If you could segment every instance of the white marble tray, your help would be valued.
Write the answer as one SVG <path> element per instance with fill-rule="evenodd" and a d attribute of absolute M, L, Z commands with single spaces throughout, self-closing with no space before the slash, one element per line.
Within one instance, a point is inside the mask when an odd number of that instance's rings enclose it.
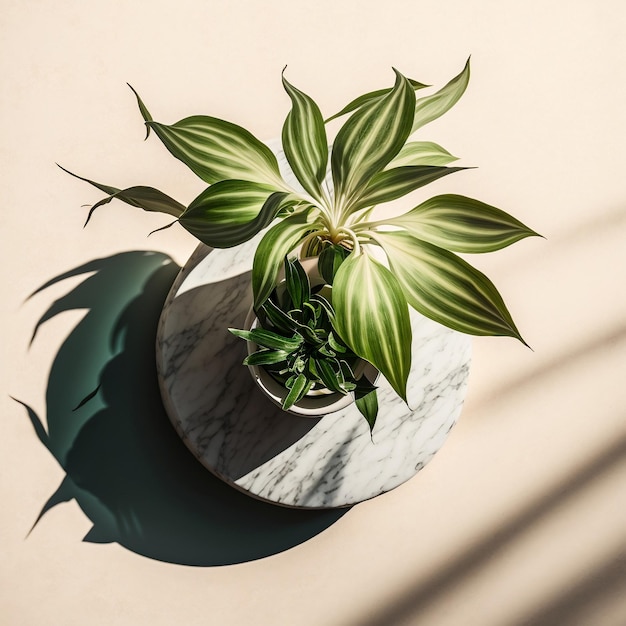
<path fill-rule="evenodd" d="M 246 343 L 227 332 L 227 327 L 242 327 L 251 299 L 250 272 L 256 240 L 234 249 L 216 251 L 200 245 L 176 280 L 163 309 L 157 339 L 157 364 L 164 405 L 181 438 L 204 466 L 231 485 L 261 499 L 290 507 L 321 508 L 349 506 L 391 490 L 416 474 L 440 448 L 459 415 L 465 394 L 470 360 L 470 338 L 439 325 L 412 311 L 413 356 L 408 395 L 410 409 L 398 398 L 384 379 L 379 379 L 379 413 L 372 441 L 367 424 L 354 405 L 319 419 L 299 417 L 282 412 L 260 393 L 242 362 L 246 353 Z"/>

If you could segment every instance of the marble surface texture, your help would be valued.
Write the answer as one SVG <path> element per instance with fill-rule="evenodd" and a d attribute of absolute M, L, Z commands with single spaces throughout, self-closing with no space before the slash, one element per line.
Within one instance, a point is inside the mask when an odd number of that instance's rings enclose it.
<path fill-rule="evenodd" d="M 256 240 L 234 249 L 216 251 L 200 245 L 174 283 L 163 310 L 157 338 L 157 360 L 160 384 L 166 409 L 181 438 L 202 464 L 226 482 L 258 498 L 287 506 L 317 508 L 348 506 L 384 493 L 414 476 L 440 448 L 459 415 L 465 394 L 470 358 L 470 339 L 412 312 L 413 343 L 407 407 L 381 376 L 379 380 L 379 416 L 371 439 L 368 426 L 354 405 L 320 418 L 298 417 L 281 411 L 258 390 L 247 368 L 241 364 L 246 354 L 246 343 L 226 332 L 228 327 L 242 327 L 251 302 L 250 273 Z"/>

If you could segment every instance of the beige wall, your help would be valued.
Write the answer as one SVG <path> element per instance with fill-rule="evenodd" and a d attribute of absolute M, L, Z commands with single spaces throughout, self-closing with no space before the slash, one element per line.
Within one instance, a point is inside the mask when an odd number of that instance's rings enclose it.
<path fill-rule="evenodd" d="M 626 623 L 626 400 L 625 369 L 626 127 L 626 11 L 623 2 L 369 1 L 268 2 L 205 0 L 138 2 L 3 0 L 0 25 L 1 127 L 2 347 L 0 445 L 0 624 L 223 624 L 350 625 L 363 624 L 490 625 L 539 624 L 617 625 Z M 22 408 L 8 398 L 9 393 L 46 416 L 45 384 L 59 348 L 86 313 L 81 302 L 44 324 L 29 350 L 33 327 L 51 304 L 79 284 L 79 277 L 63 281 L 26 301 L 27 296 L 46 281 L 86 262 L 125 251 L 153 250 L 165 253 L 182 265 L 195 244 L 181 229 L 145 236 L 168 220 L 114 203 L 101 209 L 84 231 L 85 204 L 101 195 L 57 170 L 55 161 L 86 176 L 115 185 L 152 184 L 187 202 L 202 188 L 153 138 L 144 144 L 141 123 L 126 81 L 136 86 L 158 118 L 169 122 L 200 112 L 239 122 L 264 139 L 278 135 L 289 104 L 278 79 L 286 63 L 291 81 L 317 98 L 323 111 L 332 113 L 355 95 L 390 83 L 392 64 L 413 78 L 439 85 L 458 72 L 471 52 L 473 75 L 467 94 L 454 110 L 422 133 L 479 168 L 436 183 L 431 190 L 463 193 L 500 206 L 546 236 L 475 261 L 498 285 L 534 353 L 508 339 L 476 339 L 466 408 L 445 447 L 419 476 L 387 495 L 355 507 L 325 531 L 292 549 L 258 560 L 220 567 L 192 567 L 153 560 L 113 543 L 80 542 L 93 523 L 74 500 L 52 508 L 25 540 L 27 532 L 65 474 L 37 438 Z"/>

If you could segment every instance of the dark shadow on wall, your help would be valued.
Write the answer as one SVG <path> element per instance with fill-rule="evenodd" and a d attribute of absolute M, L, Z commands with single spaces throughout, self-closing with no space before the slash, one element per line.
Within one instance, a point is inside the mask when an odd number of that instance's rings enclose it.
<path fill-rule="evenodd" d="M 210 566 L 239 563 L 278 553 L 313 537 L 339 519 L 346 510 L 310 511 L 292 510 L 257 501 L 227 486 L 203 468 L 178 438 L 162 406 L 156 374 L 154 347 L 159 314 L 169 289 L 180 268 L 166 255 L 154 252 L 127 252 L 86 264 L 53 279 L 38 289 L 34 295 L 67 278 L 89 274 L 83 282 L 52 304 L 36 325 L 33 340 L 43 323 L 64 311 L 86 308 L 87 313 L 62 344 L 54 360 L 46 387 L 47 431 L 34 411 L 25 405 L 37 436 L 67 473 L 60 486 L 43 507 L 35 526 L 48 509 L 74 498 L 94 525 L 83 540 L 100 543 L 116 542 L 137 553 L 158 560 L 187 565 Z"/>

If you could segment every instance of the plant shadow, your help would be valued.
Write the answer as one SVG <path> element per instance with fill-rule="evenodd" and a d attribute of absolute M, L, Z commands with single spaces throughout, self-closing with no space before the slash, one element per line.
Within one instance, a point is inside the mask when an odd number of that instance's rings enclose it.
<path fill-rule="evenodd" d="M 211 566 L 240 563 L 272 555 L 304 542 L 330 526 L 346 513 L 346 509 L 313 511 L 289 509 L 258 501 L 224 484 L 202 467 L 179 439 L 164 410 L 159 393 L 155 359 L 155 339 L 159 315 L 169 289 L 180 268 L 163 253 L 133 251 L 95 260 L 46 282 L 34 295 L 65 279 L 88 274 L 85 280 L 50 306 L 34 328 L 33 340 L 42 324 L 62 312 L 74 309 L 87 309 L 87 313 L 67 337 L 57 353 L 50 372 L 46 395 L 47 429 L 31 407 L 23 403 L 38 437 L 67 473 L 60 486 L 43 507 L 35 525 L 48 510 L 60 503 L 74 499 L 94 525 L 83 540 L 98 543 L 116 542 L 137 553 L 158 560 L 186 565 Z"/>

